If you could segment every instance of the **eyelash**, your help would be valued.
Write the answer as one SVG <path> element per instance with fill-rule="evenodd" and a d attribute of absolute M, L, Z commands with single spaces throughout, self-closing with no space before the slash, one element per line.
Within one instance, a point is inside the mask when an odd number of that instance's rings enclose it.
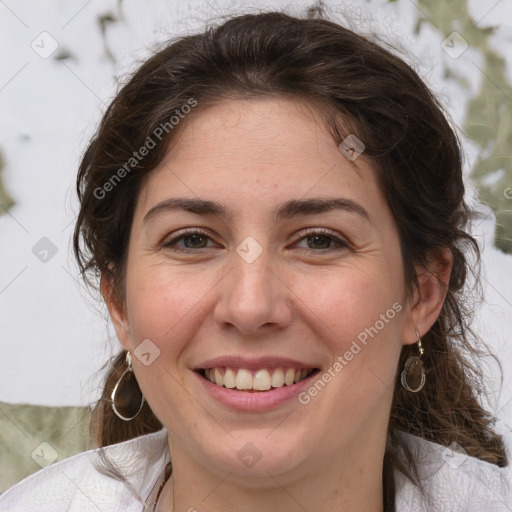
<path fill-rule="evenodd" d="M 325 228 L 319 228 L 301 233 L 301 236 L 298 241 L 317 235 L 327 236 L 332 242 L 336 243 L 338 247 L 331 247 L 327 249 L 321 249 L 317 250 L 313 249 L 304 249 L 304 252 L 311 253 L 316 253 L 320 252 L 324 254 L 349 248 L 349 243 L 337 237 L 335 233 Z M 202 235 L 210 239 L 211 239 L 209 233 L 198 228 L 195 228 L 183 231 L 175 237 L 168 241 L 162 244 L 162 247 L 177 252 L 186 253 L 192 251 L 197 251 L 201 249 L 206 249 L 209 247 L 203 247 L 198 249 L 188 248 L 178 248 L 173 245 L 189 236 L 196 234 Z"/>

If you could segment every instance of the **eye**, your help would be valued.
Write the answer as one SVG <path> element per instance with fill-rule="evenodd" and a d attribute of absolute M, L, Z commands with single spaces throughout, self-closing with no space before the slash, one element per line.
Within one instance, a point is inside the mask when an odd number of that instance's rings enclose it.
<path fill-rule="evenodd" d="M 307 245 L 306 249 L 315 252 L 328 252 L 345 249 L 349 247 L 348 243 L 340 238 L 332 231 L 325 229 L 317 229 L 304 233 L 298 243 L 305 241 Z"/>
<path fill-rule="evenodd" d="M 332 231 L 325 229 L 317 229 L 301 234 L 303 235 L 296 244 L 306 242 L 307 247 L 302 247 L 311 252 L 320 252 L 324 253 L 349 248 L 349 243 L 341 239 Z M 209 234 L 205 231 L 197 229 L 191 229 L 182 232 L 162 244 L 162 247 L 175 251 L 185 252 L 189 250 L 200 249 L 206 249 L 214 246 L 207 243 L 212 240 Z"/>
<path fill-rule="evenodd" d="M 207 246 L 207 242 L 212 239 L 206 231 L 196 229 L 183 231 L 183 232 L 171 239 L 163 243 L 162 247 L 178 251 L 182 251 L 207 248 L 212 246 Z M 177 245 L 182 242 L 184 245 Z"/>

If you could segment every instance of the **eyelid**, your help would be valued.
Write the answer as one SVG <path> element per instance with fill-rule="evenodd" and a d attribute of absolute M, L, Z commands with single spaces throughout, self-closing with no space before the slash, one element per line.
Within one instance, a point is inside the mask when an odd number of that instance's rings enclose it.
<path fill-rule="evenodd" d="M 343 236 L 334 231 L 327 228 L 315 227 L 307 228 L 300 231 L 296 234 L 297 238 L 295 243 L 299 242 L 306 237 L 318 234 L 325 235 L 331 238 L 340 247 L 334 247 L 327 249 L 321 250 L 307 249 L 303 249 L 309 252 L 321 252 L 326 253 L 343 247 L 347 247 L 351 248 L 352 244 Z"/>
<path fill-rule="evenodd" d="M 309 236 L 318 235 L 316 234 L 324 235 L 332 239 L 337 245 L 337 247 L 331 247 L 327 249 L 321 249 L 317 250 L 313 249 L 301 249 L 304 251 L 310 253 L 326 253 L 348 247 L 352 247 L 352 244 L 344 237 L 340 235 L 336 232 L 327 228 L 315 227 L 308 227 L 310 228 L 305 228 L 296 233 L 296 241 L 293 243 L 298 243 Z M 206 249 L 210 247 L 205 247 L 197 249 L 173 247 L 173 245 L 188 235 L 199 234 L 203 235 L 209 239 L 215 241 L 209 231 L 199 227 L 185 228 L 173 234 L 172 238 L 168 240 L 164 237 L 164 241 L 160 244 L 163 247 L 179 252 L 195 252 L 201 249 Z"/>
<path fill-rule="evenodd" d="M 188 235 L 196 234 L 200 234 L 205 236 L 212 240 L 213 240 L 211 233 L 203 228 L 185 228 L 173 234 L 169 240 L 166 236 L 160 245 L 165 248 L 171 248 L 171 244 L 175 243 L 184 237 Z M 193 250 L 195 249 L 181 248 L 172 248 L 178 251 L 186 251 Z"/>
<path fill-rule="evenodd" d="M 323 234 L 331 236 L 335 238 L 341 238 L 343 237 L 336 232 L 330 229 L 321 227 L 310 227 L 308 228 L 304 228 L 297 232 L 296 236 L 302 237 L 301 238 L 310 234 Z"/>

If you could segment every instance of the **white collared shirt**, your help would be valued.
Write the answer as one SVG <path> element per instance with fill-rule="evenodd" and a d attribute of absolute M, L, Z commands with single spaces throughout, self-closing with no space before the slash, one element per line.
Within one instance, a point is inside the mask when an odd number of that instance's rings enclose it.
<path fill-rule="evenodd" d="M 170 462 L 170 457 L 166 429 L 103 448 L 109 460 L 113 460 L 126 477 L 126 483 L 104 474 L 97 467 L 101 465 L 101 450 L 97 449 L 81 453 L 40 470 L 12 487 L 0 496 L 0 512 L 148 512 L 154 510 L 157 492 L 164 477 L 165 466 Z M 396 472 L 396 512 L 512 512 L 510 467 L 501 468 L 472 457 L 463 456 L 445 447 L 408 434 L 400 433 L 406 440 L 418 464 L 418 472 L 425 494 L 400 473 Z"/>

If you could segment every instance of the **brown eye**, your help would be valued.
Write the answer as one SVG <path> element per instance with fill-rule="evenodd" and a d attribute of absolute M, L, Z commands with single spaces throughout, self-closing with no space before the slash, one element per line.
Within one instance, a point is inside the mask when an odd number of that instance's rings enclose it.
<path fill-rule="evenodd" d="M 330 248 L 330 244 L 332 243 L 332 237 L 327 236 L 322 234 L 316 235 L 305 237 L 308 242 L 308 247 L 312 249 L 325 249 Z"/>
<path fill-rule="evenodd" d="M 207 237 L 201 234 L 190 234 L 192 235 L 188 235 L 181 237 L 184 242 L 185 247 L 190 248 L 202 248 L 206 246 L 205 244 L 207 240 Z"/>
<path fill-rule="evenodd" d="M 349 243 L 336 236 L 336 234 L 332 232 L 323 230 L 318 230 L 305 233 L 298 243 L 299 244 L 306 242 L 306 246 L 302 245 L 298 245 L 298 246 L 311 252 L 316 252 L 323 253 L 345 249 L 349 247 Z"/>
<path fill-rule="evenodd" d="M 162 244 L 162 247 L 164 247 L 172 250 L 181 251 L 199 249 L 203 249 L 211 246 L 207 245 L 211 237 L 205 232 L 195 230 L 193 231 L 186 232 L 177 236 Z"/>

